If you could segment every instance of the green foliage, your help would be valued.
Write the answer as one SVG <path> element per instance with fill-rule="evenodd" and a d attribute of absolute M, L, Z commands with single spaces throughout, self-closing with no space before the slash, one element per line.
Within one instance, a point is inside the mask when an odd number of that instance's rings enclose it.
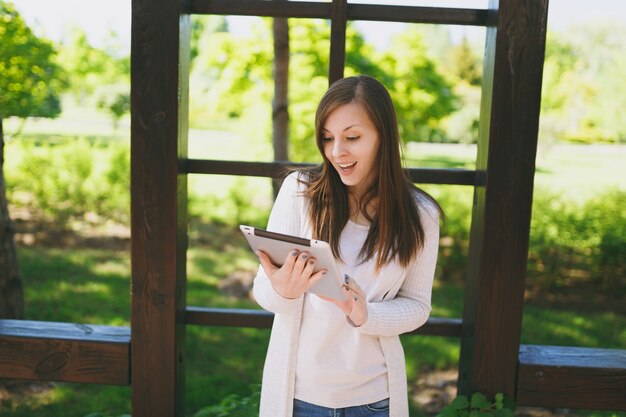
<path fill-rule="evenodd" d="M 466 37 L 463 37 L 461 43 L 452 47 L 450 52 L 452 63 L 454 67 L 454 72 L 458 79 L 464 81 L 473 86 L 480 86 L 482 79 L 482 64 L 481 60 L 477 54 L 472 48 L 470 43 Z"/>
<path fill-rule="evenodd" d="M 626 87 L 623 82 L 626 59 L 621 52 L 626 46 L 626 31 L 621 24 L 602 21 L 574 27 L 565 33 L 548 32 L 543 80 L 540 136 L 553 141 L 566 139 L 570 141 L 587 143 L 596 142 L 608 142 L 621 143 L 626 141 Z"/>
<path fill-rule="evenodd" d="M 44 220 L 49 221 L 60 227 L 65 227 L 73 219 L 83 219 L 86 213 L 95 214 L 111 220 L 127 223 L 129 219 L 129 153 L 128 146 L 120 143 L 110 143 L 107 147 L 80 138 L 57 143 L 22 140 L 9 144 L 7 150 L 13 156 L 8 164 L 6 174 L 8 199 L 14 204 L 29 207 Z"/>
<path fill-rule="evenodd" d="M 113 120 L 115 130 L 118 126 L 119 121 L 123 115 L 130 112 L 130 93 L 128 87 L 122 85 L 121 87 L 110 89 L 106 92 L 103 92 L 98 99 L 97 104 L 97 108 L 107 111 Z"/>
<path fill-rule="evenodd" d="M 219 192 L 202 195 L 190 188 L 189 193 L 189 210 L 191 217 L 196 218 L 201 221 L 234 226 L 241 224 L 266 225 L 271 205 L 268 194 L 268 201 L 259 201 L 260 195 L 258 181 L 252 181 L 239 177 L 229 183 L 222 183 Z"/>
<path fill-rule="evenodd" d="M 61 113 L 60 94 L 65 87 L 65 79 L 62 70 L 55 61 L 55 50 L 53 44 L 46 40 L 35 36 L 15 9 L 11 3 L 0 0 L 0 59 L 0 117 L 16 116 L 21 118 L 34 117 L 56 117 Z"/>
<path fill-rule="evenodd" d="M 70 90 L 79 101 L 94 93 L 98 87 L 104 84 L 110 84 L 129 74 L 123 74 L 129 68 L 109 55 L 104 51 L 90 45 L 85 31 L 81 28 L 76 27 L 71 30 L 66 40 L 61 46 L 59 56 L 59 60 L 62 64 L 67 72 L 72 75 L 71 79 Z"/>
<path fill-rule="evenodd" d="M 92 412 L 94 413 L 90 413 L 84 417 L 111 417 L 107 414 L 103 414 L 99 412 Z M 131 415 L 129 414 L 122 414 L 117 417 L 131 417 Z"/>
<path fill-rule="evenodd" d="M 29 143 L 25 145 L 20 166 L 20 172 L 16 173 L 18 184 L 17 188 L 28 190 L 42 216 L 49 219 L 53 219 L 60 224 L 65 224 L 72 216 L 81 215 L 87 211 L 89 207 L 88 196 L 89 184 L 88 180 L 93 171 L 93 159 L 88 157 L 90 145 L 85 140 L 79 140 L 69 146 L 63 146 L 54 152 L 55 158 L 51 158 L 54 145 Z"/>
<path fill-rule="evenodd" d="M 382 58 L 381 65 L 386 74 L 392 74 L 392 80 L 387 86 L 390 90 L 398 115 L 398 119 L 401 135 L 404 141 L 440 142 L 444 140 L 444 133 L 439 124 L 440 120 L 453 112 L 456 108 L 456 98 L 450 81 L 438 71 L 436 63 L 428 56 L 421 32 L 417 28 L 411 27 L 395 37 L 390 50 Z"/>
<path fill-rule="evenodd" d="M 484 394 L 478 392 L 473 394 L 470 398 L 462 395 L 458 396 L 436 416 L 439 417 L 514 417 L 515 403 L 511 398 L 500 393 L 496 394 L 493 401 L 489 401 Z"/>
<path fill-rule="evenodd" d="M 190 50 L 190 55 L 191 65 L 193 65 L 195 58 L 199 55 L 201 39 L 207 34 L 219 32 L 228 32 L 228 24 L 226 19 L 224 16 L 214 15 L 191 15 L 191 37 L 190 41 L 191 45 Z"/>
<path fill-rule="evenodd" d="M 263 19 L 253 29 L 253 37 L 236 37 L 227 32 L 210 32 L 200 38 L 197 57 L 194 61 L 190 82 L 191 124 L 195 126 L 206 126 L 219 120 L 238 118 L 242 126 L 254 125 L 255 129 L 244 129 L 245 133 L 258 142 L 267 142 L 270 137 L 270 120 L 273 85 L 271 68 L 273 57 L 270 19 Z M 405 140 L 443 140 L 444 133 L 440 125 L 441 120 L 454 110 L 456 100 L 451 83 L 438 71 L 434 62 L 427 54 L 421 35 L 415 31 L 399 39 L 392 51 L 381 57 L 352 26 L 348 25 L 346 33 L 346 76 L 364 73 L 380 78 L 390 89 L 396 102 Z M 299 161 L 320 161 L 314 138 L 314 114 L 317 103 L 328 86 L 328 77 L 330 27 L 328 21 L 292 19 L 290 27 L 290 72 L 289 76 L 290 160 Z"/>
<path fill-rule="evenodd" d="M 537 192 L 534 201 L 529 250 L 529 267 L 536 280 L 544 281 L 550 290 L 559 290 L 582 280 L 590 281 L 609 291 L 619 290 L 626 267 L 626 192 L 621 190 L 609 190 L 594 199 L 580 204 L 564 199 L 555 193 L 544 191 Z"/>
<path fill-rule="evenodd" d="M 83 106 L 92 101 L 98 109 L 102 110 L 109 114 L 116 129 L 121 116 L 130 112 L 130 57 L 113 57 L 114 51 L 108 51 L 94 47 L 89 42 L 86 34 L 83 29 L 75 27 L 70 32 L 66 40 L 61 44 L 59 59 L 67 73 L 71 74 L 70 90 L 76 102 Z"/>
<path fill-rule="evenodd" d="M 328 22 L 317 20 L 304 20 L 297 23 L 290 28 L 290 52 L 289 96 L 290 132 L 290 159 L 299 162 L 320 162 L 321 158 L 316 146 L 314 127 L 314 117 L 317 104 L 321 96 L 328 86 L 328 76 L 330 37 L 330 28 Z M 374 61 L 371 57 L 375 54 L 373 48 L 365 42 L 361 34 L 356 31 L 352 25 L 348 25 L 346 32 L 346 56 L 345 75 L 367 74 L 380 78 L 384 76 L 382 69 Z"/>
<path fill-rule="evenodd" d="M 225 398 L 217 405 L 206 407 L 194 414 L 193 417 L 254 417 L 258 416 L 259 403 L 260 399 L 260 386 L 256 384 L 253 388 L 253 392 L 250 396 L 242 397 L 237 394 L 231 394 Z"/>

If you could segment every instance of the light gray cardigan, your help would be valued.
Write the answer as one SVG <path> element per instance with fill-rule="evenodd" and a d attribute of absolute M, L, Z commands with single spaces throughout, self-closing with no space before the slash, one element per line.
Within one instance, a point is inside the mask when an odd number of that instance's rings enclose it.
<path fill-rule="evenodd" d="M 387 367 L 390 397 L 390 417 L 409 417 L 405 360 L 399 335 L 414 330 L 425 323 L 431 311 L 431 291 L 438 250 L 439 228 L 438 212 L 432 203 L 421 197 L 416 197 L 425 233 L 425 245 L 414 261 L 404 271 L 405 275 L 395 288 L 390 288 L 384 301 L 368 303 L 368 321 L 357 329 L 366 334 L 378 336 Z M 295 380 L 296 358 L 304 297 L 286 299 L 276 293 L 263 269 L 259 268 L 253 287 L 254 296 L 261 307 L 275 314 L 270 340 L 263 373 L 260 412 L 260 417 L 292 417 Z M 286 178 L 274 204 L 267 229 L 277 232 L 310 238 L 312 233 L 308 215 L 308 201 L 299 193 L 302 189 L 295 172 Z"/>

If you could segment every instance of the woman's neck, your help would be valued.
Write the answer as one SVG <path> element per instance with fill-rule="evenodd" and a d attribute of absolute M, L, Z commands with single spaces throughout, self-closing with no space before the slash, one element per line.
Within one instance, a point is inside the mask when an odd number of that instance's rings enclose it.
<path fill-rule="evenodd" d="M 366 213 L 364 211 L 361 206 L 361 200 L 355 196 L 349 193 L 349 219 L 353 222 L 359 225 L 364 225 L 368 226 L 372 222 L 368 219 L 373 219 L 376 214 L 378 205 L 378 197 L 374 198 L 367 203 L 364 209 L 365 209 Z"/>

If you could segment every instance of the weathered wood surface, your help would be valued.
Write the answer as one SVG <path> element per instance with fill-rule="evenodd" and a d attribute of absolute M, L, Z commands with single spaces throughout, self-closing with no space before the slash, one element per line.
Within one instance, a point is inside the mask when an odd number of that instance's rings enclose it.
<path fill-rule="evenodd" d="M 421 23 L 455 25 L 486 26 L 495 22 L 495 15 L 487 10 L 480 9 L 446 8 L 429 7 L 362 4 L 348 4 L 346 14 L 347 20 L 391 21 L 409 23 Z M 184 5 L 184 12 L 193 14 L 240 15 L 274 17 L 331 19 L 332 14 L 332 4 L 327 2 L 290 1 L 286 3 L 258 0 L 187 0 Z"/>
<path fill-rule="evenodd" d="M 186 225 L 186 175 L 178 175 L 178 158 L 186 158 L 189 36 L 189 15 L 181 15 L 180 2 L 167 0 L 132 0 L 131 64 L 131 319 L 132 335 L 131 370 L 133 383 L 132 396 L 132 413 L 134 417 L 183 416 L 184 373 L 182 348 L 184 350 L 184 325 L 181 321 L 186 289 L 185 272 L 186 265 L 185 252 L 187 244 Z"/>
<path fill-rule="evenodd" d="M 98 325 L 18 320 L 0 320 L 0 378 L 47 381 L 126 385 L 130 383 L 129 361 L 130 349 L 130 328 Z"/>
<path fill-rule="evenodd" d="M 213 160 L 184 159 L 179 162 L 181 172 L 192 174 L 207 174 L 226 175 L 249 176 L 275 178 L 282 178 L 287 173 L 286 168 L 303 168 L 312 167 L 312 164 L 285 162 L 259 162 L 237 161 Z M 472 170 L 460 169 L 416 168 L 409 168 L 408 172 L 414 182 L 425 184 L 475 185 L 484 185 L 485 177 L 478 172 Z"/>
<path fill-rule="evenodd" d="M 347 0 L 333 0 L 331 6 L 331 20 L 330 51 L 328 76 L 329 86 L 343 77 L 345 64 L 347 15 Z"/>
<path fill-rule="evenodd" d="M 490 9 L 498 15 L 497 25 L 487 28 L 476 170 L 486 172 L 486 185 L 475 189 L 463 317 L 464 327 L 461 350 L 459 384 L 459 393 L 478 391 L 493 395 L 499 392 L 512 396 L 516 393 L 517 367 L 520 339 L 535 165 L 547 18 L 548 0 L 491 0 Z"/>
<path fill-rule="evenodd" d="M 516 400 L 519 405 L 606 410 L 626 410 L 626 350 L 586 348 L 578 347 L 520 345 L 518 386 Z"/>
<path fill-rule="evenodd" d="M 274 316 L 273 314 L 264 310 L 246 309 L 239 309 L 211 308 L 191 306 L 186 308 L 185 323 L 191 325 L 214 326 L 249 327 L 260 328 L 271 328 Z M 424 326 L 408 334 L 454 337 L 461 337 L 461 319 L 434 318 L 430 318 Z"/>

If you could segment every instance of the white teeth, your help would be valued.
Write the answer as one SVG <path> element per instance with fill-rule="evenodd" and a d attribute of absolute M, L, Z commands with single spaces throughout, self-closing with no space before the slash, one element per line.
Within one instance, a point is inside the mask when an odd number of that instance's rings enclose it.
<path fill-rule="evenodd" d="M 340 168 L 345 169 L 349 168 L 355 165 L 356 163 L 357 162 L 353 162 L 351 163 L 339 163 L 337 164 Z"/>

